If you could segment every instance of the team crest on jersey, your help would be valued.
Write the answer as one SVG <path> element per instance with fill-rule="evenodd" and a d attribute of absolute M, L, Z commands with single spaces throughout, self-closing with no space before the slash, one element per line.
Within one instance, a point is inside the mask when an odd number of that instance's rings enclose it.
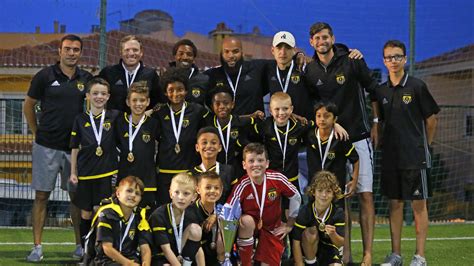
<path fill-rule="evenodd" d="M 164 120 L 170 120 L 169 114 L 168 116 L 167 114 L 164 118 Z"/>
<path fill-rule="evenodd" d="M 298 75 L 291 75 L 291 80 L 293 84 L 298 84 L 300 81 L 300 76 Z"/>
<path fill-rule="evenodd" d="M 151 136 L 150 133 L 146 132 L 145 131 L 142 135 L 142 140 L 146 143 L 147 143 L 151 140 Z"/>
<path fill-rule="evenodd" d="M 77 89 L 82 92 L 84 89 L 85 88 L 84 83 L 80 82 L 77 82 Z"/>
<path fill-rule="evenodd" d="M 123 134 L 124 138 L 128 138 L 129 136 L 128 132 L 127 131 L 124 135 Z"/>
<path fill-rule="evenodd" d="M 405 104 L 409 104 L 412 100 L 412 96 L 410 95 L 404 95 L 402 96 L 402 100 Z"/>
<path fill-rule="evenodd" d="M 341 85 L 343 85 L 344 84 L 346 80 L 345 81 L 345 77 L 343 73 L 339 74 L 336 74 L 336 82 Z"/>
<path fill-rule="evenodd" d="M 134 240 L 135 234 L 135 229 L 130 229 L 128 235 L 131 240 Z"/>
<path fill-rule="evenodd" d="M 295 138 L 290 138 L 288 141 L 289 144 L 293 146 L 294 145 L 297 143 L 297 139 Z"/>
<path fill-rule="evenodd" d="M 277 200 L 276 199 L 278 195 L 277 191 L 275 190 L 277 189 L 272 188 L 274 189 L 270 189 L 267 194 L 268 199 L 271 201 Z"/>
<path fill-rule="evenodd" d="M 239 135 L 239 134 L 238 130 L 232 130 L 230 134 L 231 138 L 233 139 L 237 139 Z"/>
<path fill-rule="evenodd" d="M 183 123 L 182 124 L 183 128 L 184 128 L 188 127 L 190 122 L 189 121 L 188 119 L 183 119 Z"/>
<path fill-rule="evenodd" d="M 85 129 L 87 127 L 89 127 L 92 125 L 88 122 L 87 121 L 84 125 Z"/>
<path fill-rule="evenodd" d="M 330 160 L 334 160 L 335 156 L 335 152 L 329 151 L 331 152 L 328 152 L 327 158 Z"/>
<path fill-rule="evenodd" d="M 170 228 L 167 230 L 168 234 L 173 234 L 173 232 L 172 228 Z"/>
<path fill-rule="evenodd" d="M 107 131 L 109 131 L 111 127 L 111 125 L 110 121 L 105 121 L 103 125 L 103 128 Z"/>
<path fill-rule="evenodd" d="M 223 87 L 224 86 L 224 82 L 220 81 L 215 83 L 217 84 L 214 86 L 219 87 Z"/>
<path fill-rule="evenodd" d="M 192 96 L 196 98 L 200 97 L 201 93 L 201 92 L 200 88 L 193 88 L 192 91 Z"/>

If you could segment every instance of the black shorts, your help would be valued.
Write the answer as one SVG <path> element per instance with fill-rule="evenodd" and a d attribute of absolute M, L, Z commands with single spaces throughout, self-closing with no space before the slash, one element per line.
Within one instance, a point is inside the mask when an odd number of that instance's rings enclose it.
<path fill-rule="evenodd" d="M 319 242 L 318 246 L 318 250 L 316 256 L 317 257 L 318 265 L 329 265 L 335 263 L 343 264 L 342 263 L 342 256 L 339 251 L 339 249 L 334 246 L 332 246 Z"/>
<path fill-rule="evenodd" d="M 72 203 L 82 210 L 92 211 L 94 206 L 99 206 L 102 199 L 107 198 L 111 196 L 112 192 L 111 176 L 96 179 L 84 180 L 79 180 L 78 183 L 76 193 Z"/>
<path fill-rule="evenodd" d="M 405 200 L 421 200 L 426 199 L 431 196 L 431 191 L 429 181 L 429 169 L 393 169 L 385 171 L 382 168 L 381 184 L 382 194 L 386 196 L 390 199 Z"/>

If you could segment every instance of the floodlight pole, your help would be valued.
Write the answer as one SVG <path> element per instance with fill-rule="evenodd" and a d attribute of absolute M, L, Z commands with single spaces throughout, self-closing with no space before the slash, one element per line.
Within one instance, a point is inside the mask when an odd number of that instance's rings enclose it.
<path fill-rule="evenodd" d="M 409 52 L 408 61 L 409 65 L 408 74 L 413 77 L 415 68 L 414 69 L 415 61 L 414 62 L 415 55 L 415 18 L 416 20 L 415 14 L 416 0 L 409 0 Z M 412 206 L 409 204 L 405 204 L 405 221 L 406 225 L 412 225 L 414 219 L 412 210 L 410 206 Z"/>
<path fill-rule="evenodd" d="M 106 66 L 107 54 L 107 48 L 106 44 L 107 40 L 106 29 L 106 14 L 107 0 L 101 0 L 100 3 L 101 3 L 100 8 L 100 25 L 99 46 L 99 68 L 102 69 Z"/>

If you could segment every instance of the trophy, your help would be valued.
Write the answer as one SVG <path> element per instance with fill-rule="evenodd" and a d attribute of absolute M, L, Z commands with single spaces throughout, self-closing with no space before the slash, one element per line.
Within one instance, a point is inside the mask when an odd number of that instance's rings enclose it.
<path fill-rule="evenodd" d="M 225 260 L 222 265 L 227 266 L 232 266 L 230 259 L 230 256 L 237 231 L 239 222 L 239 219 L 241 215 L 241 208 L 240 203 L 238 200 L 233 206 L 227 203 L 223 206 L 219 213 L 218 217 L 219 227 L 221 234 L 224 246 L 225 256 Z"/>

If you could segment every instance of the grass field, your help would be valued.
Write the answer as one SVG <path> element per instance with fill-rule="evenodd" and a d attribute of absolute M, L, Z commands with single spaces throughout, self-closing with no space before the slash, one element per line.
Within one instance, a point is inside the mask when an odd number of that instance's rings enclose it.
<path fill-rule="evenodd" d="M 464 223 L 462 224 L 451 224 L 431 225 L 429 231 L 429 239 L 427 243 L 426 257 L 430 266 L 441 265 L 439 266 L 452 265 L 474 265 L 474 224 Z M 32 265 L 25 262 L 25 257 L 30 252 L 32 237 L 31 229 L 20 229 L 0 228 L 0 265 Z M 47 265 L 74 265 L 76 262 L 70 256 L 74 248 L 74 242 L 72 229 L 46 229 L 44 236 L 44 260 L 38 264 Z M 381 263 L 386 254 L 390 253 L 390 242 L 389 229 L 387 225 L 376 226 L 373 257 L 375 263 Z M 408 266 L 415 248 L 415 243 L 414 239 L 415 235 L 413 226 L 408 226 L 404 228 L 403 235 L 402 251 L 404 258 L 404 264 Z M 353 228 L 353 239 L 352 248 L 355 261 L 361 261 L 361 256 L 362 246 L 360 234 L 360 227 Z"/>

